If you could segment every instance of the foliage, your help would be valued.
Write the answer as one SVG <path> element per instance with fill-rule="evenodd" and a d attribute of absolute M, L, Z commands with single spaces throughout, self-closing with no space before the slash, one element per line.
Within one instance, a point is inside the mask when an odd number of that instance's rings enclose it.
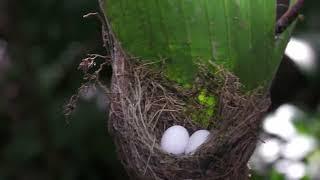
<path fill-rule="evenodd" d="M 151 61 L 156 61 L 160 58 L 165 58 L 167 67 L 167 75 L 172 79 L 184 84 L 188 84 L 192 82 L 195 74 L 197 71 L 197 67 L 194 62 L 197 58 L 207 63 L 210 60 L 227 68 L 235 73 L 246 87 L 250 89 L 268 83 L 271 79 L 280 61 L 285 46 L 289 37 L 287 35 L 291 29 L 283 35 L 279 39 L 275 40 L 274 33 L 275 26 L 276 0 L 257 0 L 253 1 L 243 0 L 228 0 L 224 1 L 218 0 L 175 0 L 171 1 L 149 0 L 140 1 L 126 0 L 109 0 L 106 4 L 106 11 L 111 20 L 113 28 L 123 45 L 133 56 L 138 56 Z"/>

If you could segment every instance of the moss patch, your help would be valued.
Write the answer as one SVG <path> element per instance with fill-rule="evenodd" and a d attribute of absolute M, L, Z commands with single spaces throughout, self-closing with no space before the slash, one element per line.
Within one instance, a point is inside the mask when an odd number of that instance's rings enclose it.
<path fill-rule="evenodd" d="M 208 106 L 215 106 L 216 104 L 216 100 L 215 96 L 211 95 L 208 94 L 206 90 L 202 90 L 198 96 L 198 100 L 201 105 Z"/>
<path fill-rule="evenodd" d="M 211 93 L 210 93 L 205 89 L 203 89 L 199 91 L 199 92 L 192 102 L 188 104 L 186 112 L 191 116 L 192 121 L 198 124 L 202 127 L 205 128 L 209 128 L 209 127 L 214 125 L 214 119 L 216 112 L 217 104 L 217 100 L 216 96 Z"/>

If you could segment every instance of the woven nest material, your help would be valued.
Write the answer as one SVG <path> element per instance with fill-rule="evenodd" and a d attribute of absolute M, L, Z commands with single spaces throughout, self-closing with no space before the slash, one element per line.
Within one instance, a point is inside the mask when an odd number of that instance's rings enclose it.
<path fill-rule="evenodd" d="M 166 129 L 173 125 L 181 125 L 187 128 L 190 134 L 199 129 L 204 129 L 192 121 L 189 115 L 184 109 L 195 92 L 191 90 L 184 90 L 177 85 L 167 80 L 161 71 L 157 71 L 150 66 L 129 58 L 123 50 L 110 30 L 110 26 L 105 16 L 103 32 L 104 43 L 111 57 L 111 63 L 113 71 L 111 84 L 110 115 L 108 124 L 109 130 L 114 139 L 117 148 L 118 156 L 131 179 L 154 179 L 158 180 L 181 179 L 209 179 L 240 180 L 249 178 L 249 171 L 247 163 L 256 146 L 261 120 L 270 104 L 269 98 L 258 90 L 243 94 L 241 90 L 241 86 L 237 77 L 225 70 L 212 75 L 200 72 L 197 78 L 204 81 L 211 83 L 210 88 L 218 96 L 218 104 L 216 109 L 215 124 L 207 141 L 198 149 L 194 155 L 174 156 L 163 151 L 160 146 L 161 136 Z"/>
<path fill-rule="evenodd" d="M 112 79 L 111 107 L 110 111 L 109 128 L 110 133 L 113 135 L 119 156 L 129 175 L 133 179 L 248 179 L 248 170 L 247 163 L 255 148 L 258 137 L 259 128 L 262 117 L 269 105 L 269 101 L 267 97 L 257 91 L 245 95 L 241 93 L 239 80 L 233 75 L 223 70 L 216 76 L 223 77 L 223 83 L 217 85 L 215 91 L 218 95 L 219 100 L 217 114 L 219 121 L 218 125 L 211 131 L 211 135 L 206 143 L 202 145 L 194 155 L 176 156 L 168 154 L 161 150 L 159 142 L 164 131 L 169 127 L 173 125 L 182 125 L 188 129 L 190 133 L 201 128 L 199 125 L 193 123 L 184 110 L 188 96 L 190 92 L 182 92 L 173 86 L 168 84 L 161 72 L 157 72 L 150 69 L 149 65 L 138 64 L 128 58 L 121 49 L 120 47 L 114 47 L 114 53 L 112 61 L 113 74 Z"/>

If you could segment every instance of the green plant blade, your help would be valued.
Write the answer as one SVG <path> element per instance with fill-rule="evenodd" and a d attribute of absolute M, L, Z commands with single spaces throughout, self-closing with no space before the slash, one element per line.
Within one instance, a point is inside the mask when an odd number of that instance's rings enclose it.
<path fill-rule="evenodd" d="M 157 61 L 161 58 L 165 59 L 166 73 L 168 77 L 182 84 L 191 84 L 197 71 L 196 61 L 207 63 L 210 61 L 223 66 L 236 74 L 247 89 L 252 89 L 262 85 L 266 85 L 271 79 L 281 59 L 288 36 L 285 36 L 283 41 L 276 41 L 274 34 L 275 24 L 276 4 L 276 0 L 108 0 L 106 4 L 106 11 L 116 35 L 126 50 L 132 55 L 148 61 Z"/>

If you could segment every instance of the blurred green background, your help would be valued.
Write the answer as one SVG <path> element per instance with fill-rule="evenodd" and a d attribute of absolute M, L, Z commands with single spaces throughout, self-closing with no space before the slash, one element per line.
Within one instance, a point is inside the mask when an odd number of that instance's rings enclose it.
<path fill-rule="evenodd" d="M 17 179 L 29 180 L 46 179 L 128 179 L 117 157 L 113 143 L 107 132 L 107 102 L 103 93 L 98 90 L 90 89 L 81 96 L 79 104 L 69 123 L 65 119 L 63 115 L 63 106 L 68 100 L 70 96 L 76 92 L 82 81 L 82 72 L 76 69 L 81 60 L 89 53 L 105 54 L 103 50 L 100 34 L 100 26 L 98 20 L 94 18 L 84 19 L 82 15 L 98 10 L 97 0 L 46 0 L 42 1 L 34 0 L 25 1 L 13 0 L 0 0 L 0 180 Z M 299 23 L 295 36 L 308 40 L 314 45 L 315 52 L 319 53 L 320 34 L 320 15 L 319 8 L 320 2 L 316 0 L 308 0 L 305 5 L 304 11 L 305 21 Z M 314 137 L 318 142 L 320 137 L 320 120 L 303 120 L 298 129 L 302 129 L 307 134 Z M 272 166 L 268 166 L 268 171 L 255 173 L 254 179 L 284 179 L 284 176 L 272 170 Z M 319 152 L 315 149 L 312 155 Z"/>

